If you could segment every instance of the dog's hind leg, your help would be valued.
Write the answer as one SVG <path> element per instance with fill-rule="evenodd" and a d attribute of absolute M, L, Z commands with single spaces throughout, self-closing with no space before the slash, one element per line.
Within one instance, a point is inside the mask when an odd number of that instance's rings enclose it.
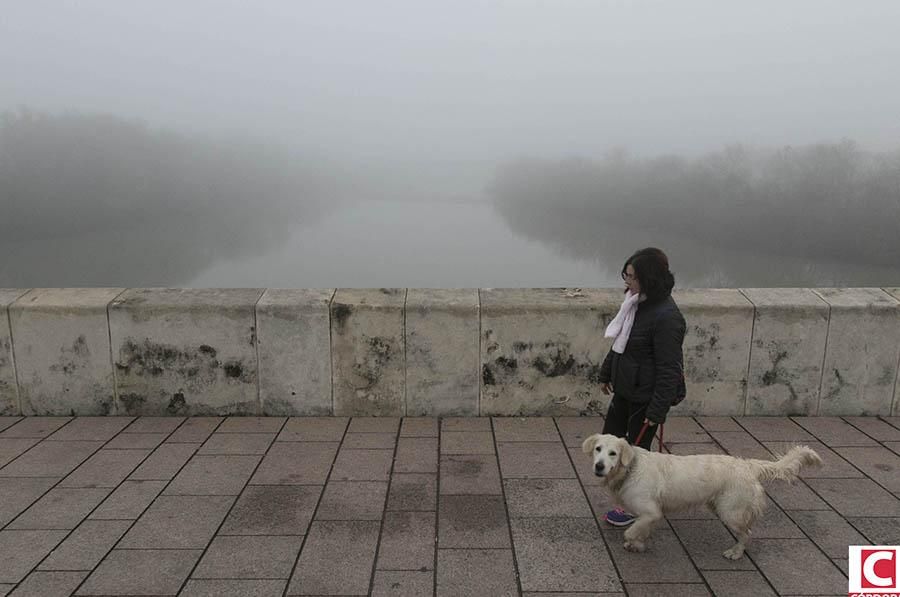
<path fill-rule="evenodd" d="M 750 529 L 757 517 L 761 514 L 765 504 L 764 491 L 760 485 L 753 489 L 749 501 L 745 495 L 737 502 L 729 500 L 727 495 L 718 503 L 717 512 L 722 520 L 737 538 L 737 543 L 722 553 L 726 559 L 737 560 L 742 557 L 750 538 Z"/>

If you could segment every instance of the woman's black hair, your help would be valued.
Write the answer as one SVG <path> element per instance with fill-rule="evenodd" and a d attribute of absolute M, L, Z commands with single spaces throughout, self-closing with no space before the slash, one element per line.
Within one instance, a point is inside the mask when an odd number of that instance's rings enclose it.
<path fill-rule="evenodd" d="M 663 299 L 670 295 L 675 283 L 674 276 L 670 270 L 667 256 L 659 248 L 643 248 L 635 253 L 623 264 L 622 275 L 624 275 L 628 265 L 632 265 L 635 272 L 635 276 L 639 282 L 642 294 L 647 295 L 647 300 L 651 302 Z"/>

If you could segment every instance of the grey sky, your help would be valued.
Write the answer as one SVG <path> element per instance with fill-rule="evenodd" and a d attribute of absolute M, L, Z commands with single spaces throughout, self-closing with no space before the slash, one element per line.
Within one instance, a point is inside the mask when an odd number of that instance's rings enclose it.
<path fill-rule="evenodd" d="M 900 135 L 900 28 L 900 3 L 895 0 L 831 1 L 573 1 L 392 1 L 336 2 L 184 0 L 85 1 L 3 0 L 0 19 L 0 110 L 24 105 L 41 110 L 107 112 L 177 129 L 246 132 L 345 158 L 496 160 L 524 154 L 552 157 L 597 153 L 619 145 L 641 154 L 706 152 L 734 142 L 762 145 L 800 144 L 851 137 L 870 150 L 894 148 Z"/>

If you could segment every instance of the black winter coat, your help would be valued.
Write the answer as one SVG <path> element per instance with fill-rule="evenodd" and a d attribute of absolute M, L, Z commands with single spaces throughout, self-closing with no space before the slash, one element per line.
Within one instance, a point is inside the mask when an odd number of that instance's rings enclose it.
<path fill-rule="evenodd" d="M 672 297 L 668 295 L 663 299 L 650 303 L 646 301 L 639 303 L 631 331 L 623 353 L 619 354 L 610 349 L 601 367 L 599 378 L 602 383 L 611 382 L 614 394 L 638 405 L 648 404 L 645 417 L 654 423 L 663 423 L 670 408 L 677 396 L 684 397 L 683 356 L 682 346 L 686 330 L 686 322 Z"/>

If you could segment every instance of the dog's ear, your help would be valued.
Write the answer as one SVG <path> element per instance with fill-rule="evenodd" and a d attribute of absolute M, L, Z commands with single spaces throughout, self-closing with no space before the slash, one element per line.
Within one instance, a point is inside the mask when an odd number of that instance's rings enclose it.
<path fill-rule="evenodd" d="M 584 453 L 589 453 L 593 451 L 600 437 L 600 434 L 594 434 L 585 439 L 582 445 L 582 449 Z"/>
<path fill-rule="evenodd" d="M 632 446 L 628 443 L 626 439 L 622 438 L 619 441 L 619 446 L 620 454 L 619 463 L 624 467 L 629 466 L 635 457 L 635 452 Z"/>

